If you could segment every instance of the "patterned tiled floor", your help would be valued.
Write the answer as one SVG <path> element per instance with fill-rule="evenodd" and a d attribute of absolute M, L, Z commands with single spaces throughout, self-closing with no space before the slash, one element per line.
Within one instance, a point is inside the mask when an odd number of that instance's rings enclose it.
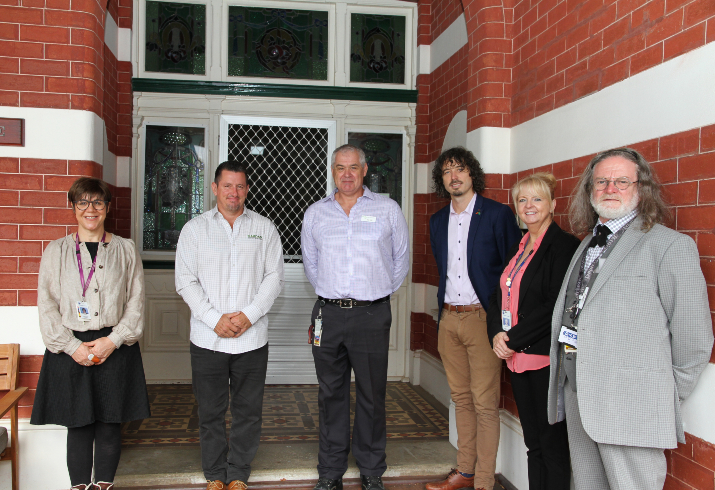
<path fill-rule="evenodd" d="M 148 385 L 152 418 L 128 423 L 123 426 L 123 445 L 149 447 L 199 445 L 197 407 L 190 385 Z M 266 385 L 263 402 L 263 412 L 262 443 L 297 442 L 314 442 L 318 440 L 318 385 Z M 415 440 L 428 438 L 435 440 L 448 438 L 448 421 L 436 408 L 407 383 L 388 382 L 386 402 L 388 440 Z M 355 390 L 353 384 L 351 392 L 351 404 L 354 412 Z M 230 428 L 230 412 L 227 410 L 226 423 Z"/>

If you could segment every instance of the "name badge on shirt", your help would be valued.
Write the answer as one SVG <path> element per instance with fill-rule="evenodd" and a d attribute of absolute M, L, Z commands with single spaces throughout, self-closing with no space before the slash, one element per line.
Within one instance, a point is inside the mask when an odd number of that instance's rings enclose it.
<path fill-rule="evenodd" d="M 84 301 L 76 301 L 76 308 L 79 321 L 86 322 L 91 321 L 91 317 L 90 308 L 88 303 Z"/>
<path fill-rule="evenodd" d="M 577 348 L 577 335 L 578 335 L 576 331 L 566 326 L 562 326 L 561 329 L 558 340 L 558 342 L 562 343 L 566 346 L 572 348 L 570 349 L 567 348 L 567 351 L 575 351 Z"/>
<path fill-rule="evenodd" d="M 376 222 L 376 217 L 374 216 L 370 216 L 364 215 L 361 217 L 361 221 L 366 222 Z"/>
<path fill-rule="evenodd" d="M 505 331 L 509 331 L 511 328 L 511 314 L 509 310 L 502 310 L 502 315 L 501 319 L 502 325 L 502 329 Z"/>

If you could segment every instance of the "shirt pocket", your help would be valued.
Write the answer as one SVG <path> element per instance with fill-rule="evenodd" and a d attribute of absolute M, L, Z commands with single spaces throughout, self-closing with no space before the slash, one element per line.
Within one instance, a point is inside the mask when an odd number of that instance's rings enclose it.
<path fill-rule="evenodd" d="M 382 235 L 382 232 L 384 220 L 378 217 L 370 221 L 366 221 L 361 218 L 355 226 L 355 233 L 358 238 L 365 240 L 379 240 Z"/>

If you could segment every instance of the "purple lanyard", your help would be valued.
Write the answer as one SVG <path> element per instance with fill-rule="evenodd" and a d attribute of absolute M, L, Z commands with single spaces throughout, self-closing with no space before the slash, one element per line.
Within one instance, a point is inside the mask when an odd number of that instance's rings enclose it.
<path fill-rule="evenodd" d="M 80 248 L 80 243 L 78 233 L 76 235 L 76 253 L 81 283 L 83 289 L 82 298 L 84 301 L 86 292 L 88 288 L 95 269 L 97 256 L 94 257 L 92 264 L 86 283 L 85 284 L 82 262 Z M 106 236 L 106 231 L 103 235 L 100 243 L 104 243 Z"/>
<path fill-rule="evenodd" d="M 523 255 L 524 251 L 522 251 L 518 257 L 512 270 L 508 275 L 506 283 L 508 289 L 507 294 L 507 305 L 511 310 L 511 305 L 510 300 L 511 302 L 510 294 L 511 292 L 512 278 L 515 278 L 518 273 L 524 264 L 535 250 L 532 249 L 527 256 L 527 257 L 523 262 L 519 263 L 519 261 Z M 516 264 L 519 264 L 517 267 Z"/>

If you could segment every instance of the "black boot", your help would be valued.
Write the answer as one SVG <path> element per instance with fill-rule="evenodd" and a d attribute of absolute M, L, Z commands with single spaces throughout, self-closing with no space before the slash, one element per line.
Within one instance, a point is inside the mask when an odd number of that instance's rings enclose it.
<path fill-rule="evenodd" d="M 362 490 L 385 490 L 382 480 L 380 476 L 369 476 L 361 475 L 362 486 Z"/>
<path fill-rule="evenodd" d="M 343 490 L 343 484 L 342 479 L 336 479 L 336 480 L 324 478 L 319 478 L 318 481 L 313 490 Z"/>

